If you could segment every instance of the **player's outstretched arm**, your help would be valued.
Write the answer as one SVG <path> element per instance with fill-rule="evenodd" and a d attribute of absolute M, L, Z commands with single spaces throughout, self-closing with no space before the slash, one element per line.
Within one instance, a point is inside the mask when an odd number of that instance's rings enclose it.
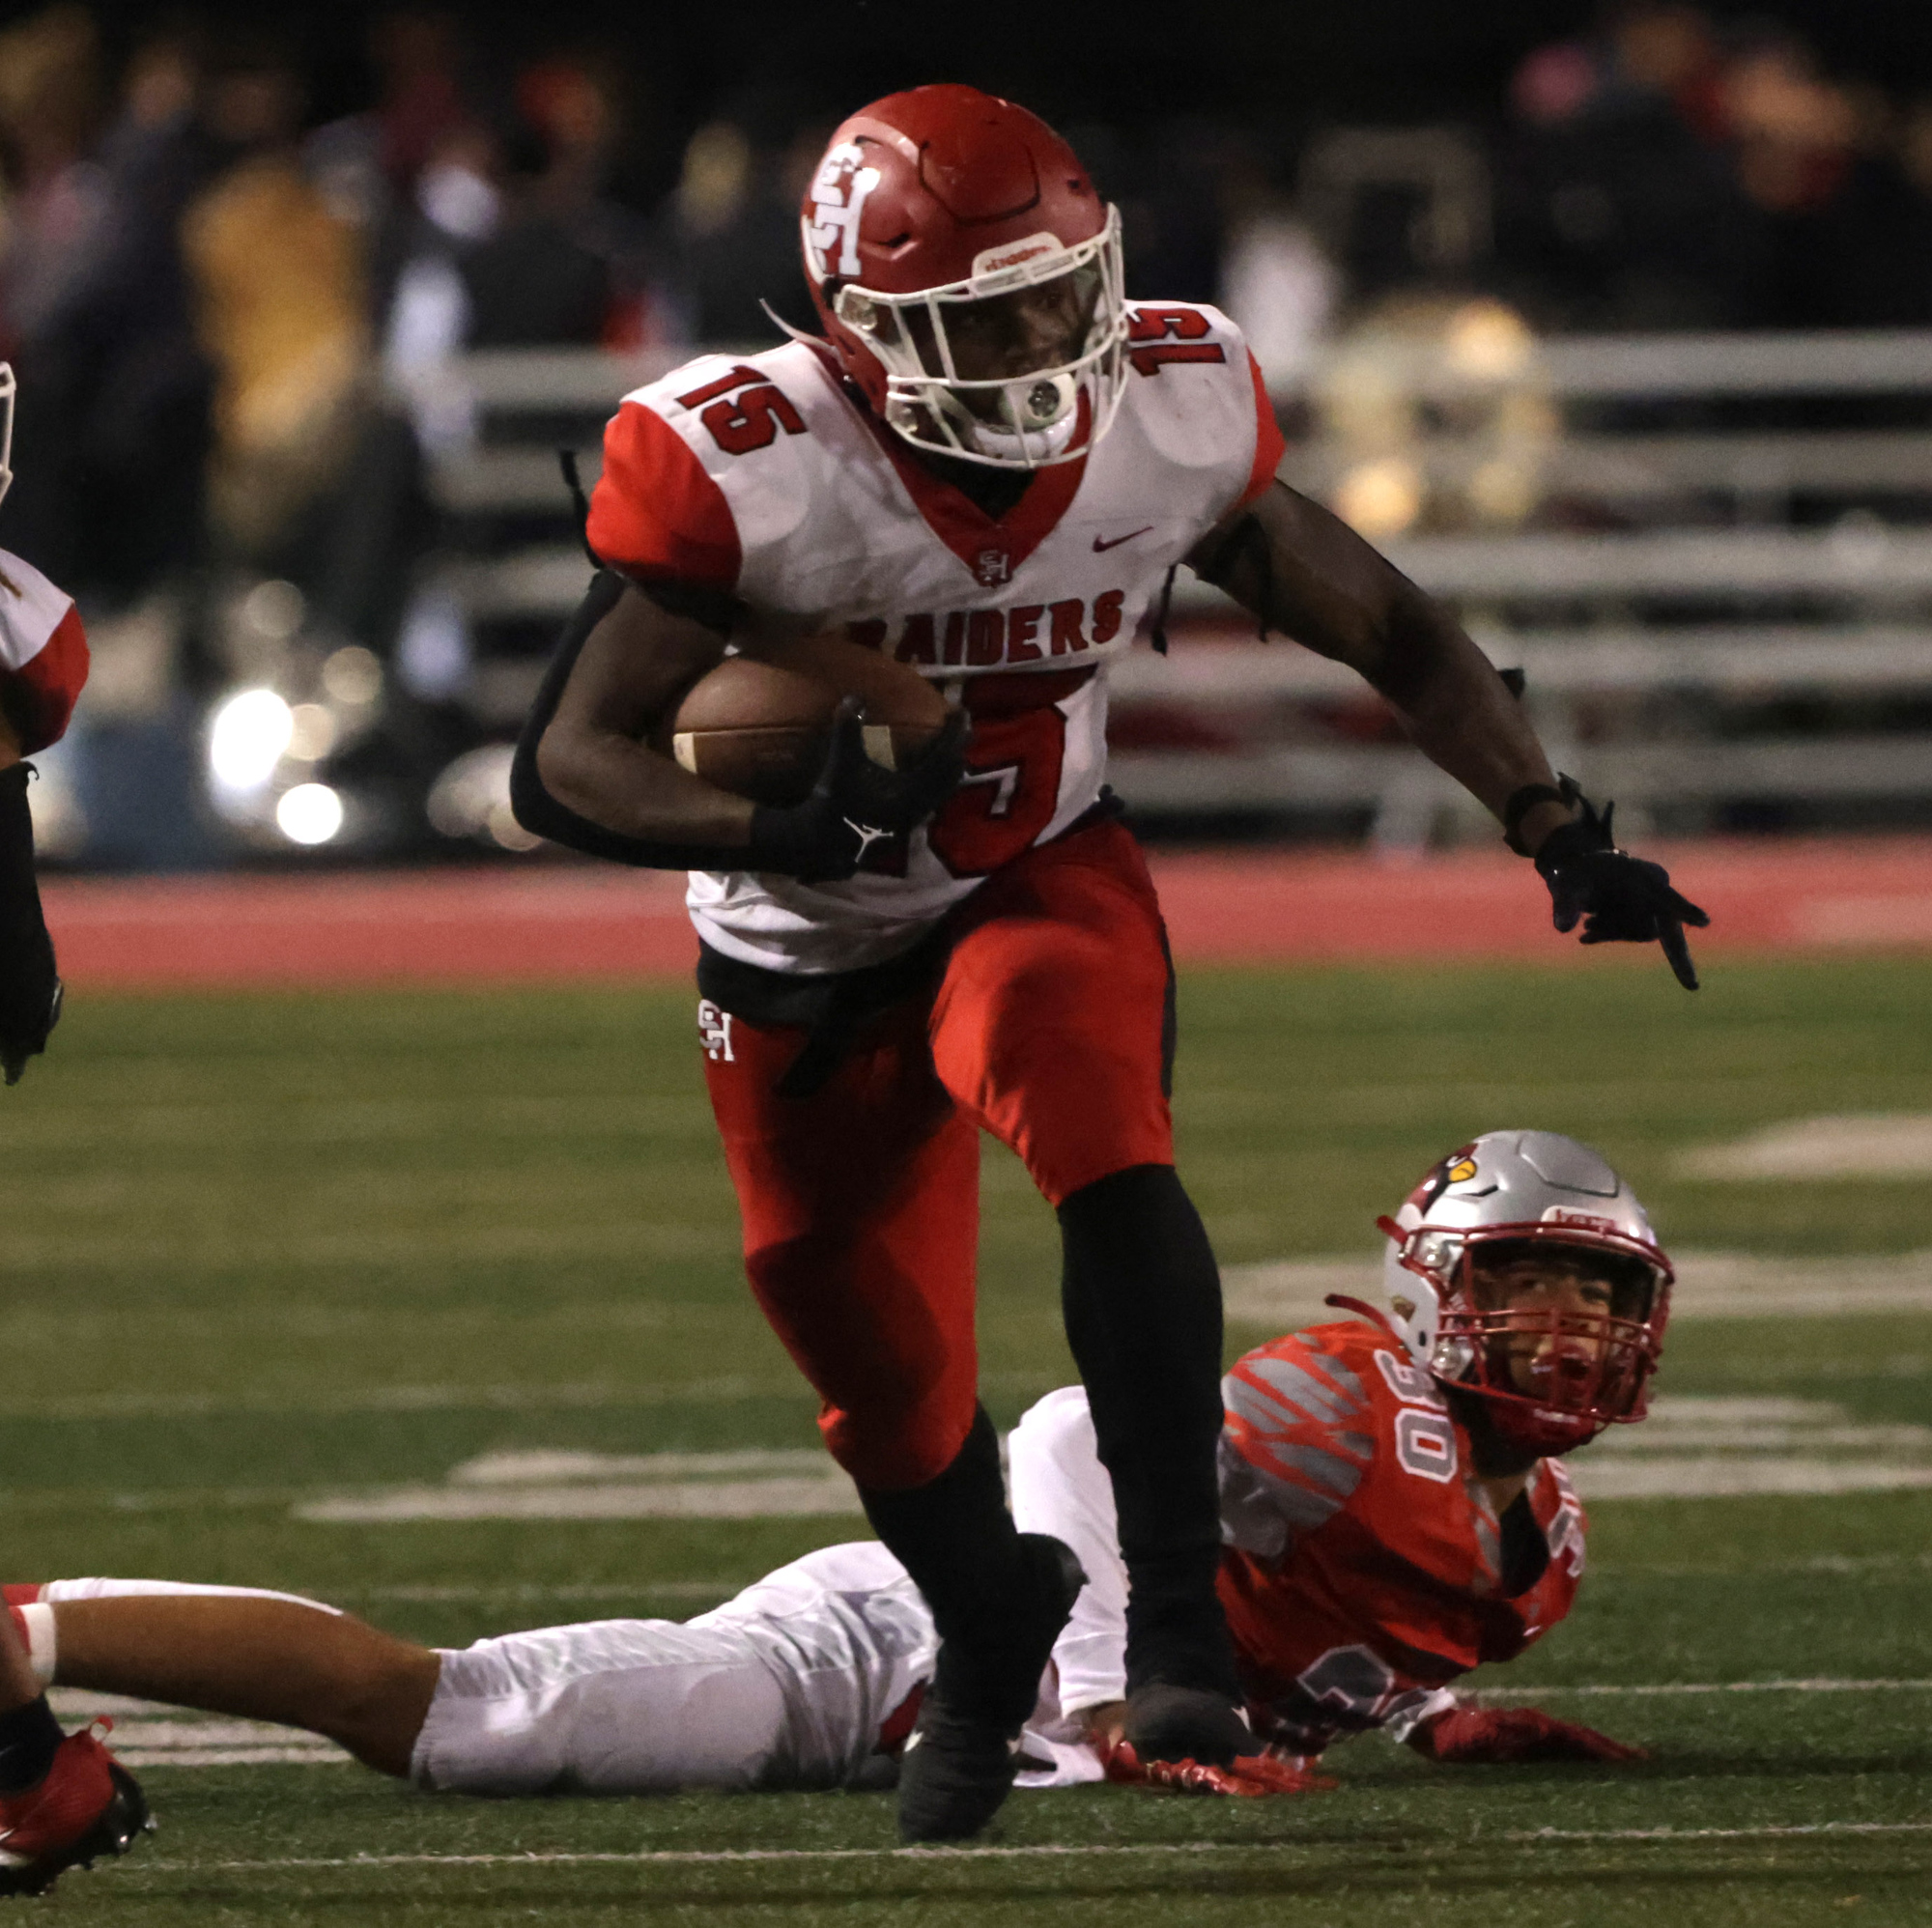
<path fill-rule="evenodd" d="M 1670 888 L 1663 868 L 1618 851 L 1609 834 L 1609 808 L 1597 815 L 1569 781 L 1560 786 L 1515 695 L 1454 617 L 1325 508 L 1278 482 L 1202 541 L 1188 560 L 1198 573 L 1235 597 L 1268 626 L 1356 670 L 1393 706 L 1418 747 L 1495 814 L 1512 848 L 1534 859 L 1551 893 L 1555 926 L 1566 933 L 1582 921 L 1582 942 L 1658 941 L 1685 988 L 1697 988 L 1683 927 L 1709 922 L 1704 913 Z"/>

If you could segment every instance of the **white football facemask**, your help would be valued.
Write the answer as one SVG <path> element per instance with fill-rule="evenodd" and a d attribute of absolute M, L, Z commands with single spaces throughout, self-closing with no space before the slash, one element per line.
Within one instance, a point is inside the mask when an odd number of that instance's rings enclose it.
<path fill-rule="evenodd" d="M 11 364 L 0 361 L 0 500 L 4 500 L 12 481 L 11 453 L 16 383 Z"/>
<path fill-rule="evenodd" d="M 1123 391 L 1127 328 L 1119 213 L 1111 207 L 1101 234 L 1067 247 L 1049 233 L 983 252 L 965 280 L 909 294 L 892 294 L 848 282 L 838 291 L 833 309 L 875 354 L 887 373 L 886 422 L 913 445 L 990 468 L 1029 470 L 1078 459 L 1097 443 L 1113 420 Z M 968 306 L 1001 300 L 1064 280 L 1080 334 L 1074 354 L 1015 375 L 987 379 L 961 376 L 955 335 Z"/>

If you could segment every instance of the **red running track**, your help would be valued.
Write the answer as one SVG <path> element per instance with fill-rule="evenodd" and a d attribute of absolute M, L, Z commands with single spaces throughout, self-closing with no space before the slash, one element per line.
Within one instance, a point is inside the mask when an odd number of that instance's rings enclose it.
<path fill-rule="evenodd" d="M 681 876 L 541 863 L 528 869 L 47 881 L 43 893 L 65 977 L 74 987 L 147 990 L 191 987 L 610 980 L 688 974 L 696 944 L 683 913 Z M 1239 852 L 1156 854 L 1152 861 L 1179 962 L 1189 964 L 1423 958 L 1560 960 L 1575 943 L 1551 932 L 1546 892 L 1527 865 L 1499 851 L 1465 852 L 1384 865 L 1359 855 Z M 1713 914 L 1713 928 L 1693 940 L 1697 954 L 1932 949 L 1932 837 L 1688 843 L 1656 851 L 1682 889 Z"/>

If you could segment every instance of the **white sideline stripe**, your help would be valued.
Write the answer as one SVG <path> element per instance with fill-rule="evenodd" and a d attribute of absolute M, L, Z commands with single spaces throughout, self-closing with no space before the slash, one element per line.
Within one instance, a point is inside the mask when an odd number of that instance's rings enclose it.
<path fill-rule="evenodd" d="M 678 1865 L 893 1861 L 966 1862 L 1061 1858 L 1216 1856 L 1295 1853 L 1293 1842 L 1130 1843 L 960 1848 L 899 1848 L 536 1852 L 519 1854 L 412 1855 L 269 1858 L 168 1863 L 151 1859 L 134 1864 L 127 1873 L 150 1875 L 315 1869 L 375 1869 L 410 1866 L 497 1866 L 582 1864 Z M 1821 1836 L 1932 1833 L 1932 1821 L 1920 1822 L 1831 1822 L 1725 1829 L 1562 1830 L 1551 1829 L 1503 1832 L 1490 1838 L 1514 1846 L 1577 1842 L 1682 1842 Z"/>

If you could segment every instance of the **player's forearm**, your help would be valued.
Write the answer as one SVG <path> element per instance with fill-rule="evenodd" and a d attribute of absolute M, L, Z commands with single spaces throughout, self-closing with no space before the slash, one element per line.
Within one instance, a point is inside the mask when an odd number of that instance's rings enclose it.
<path fill-rule="evenodd" d="M 711 846 L 723 853 L 742 852 L 750 842 L 753 805 L 702 781 L 644 745 L 609 731 L 570 728 L 561 718 L 546 731 L 538 747 L 536 763 L 545 790 L 566 809 L 604 831 L 642 843 Z"/>
<path fill-rule="evenodd" d="M 1501 819 L 1510 797 L 1526 785 L 1554 786 L 1554 773 L 1520 705 L 1479 648 L 1440 605 L 1406 582 L 1387 612 L 1373 663 L 1363 666 L 1367 679 L 1393 707 L 1418 748 Z M 1569 807 L 1551 802 L 1537 805 L 1520 819 L 1520 840 L 1532 851 L 1548 831 L 1571 816 Z"/>
<path fill-rule="evenodd" d="M 724 637 L 700 623 L 665 609 L 611 572 L 601 572 L 567 626 L 514 754 L 510 796 L 518 820 L 531 833 L 611 861 L 655 867 L 706 867 L 749 846 L 753 806 L 704 783 L 648 747 L 647 737 L 673 709 L 680 694 L 723 657 Z"/>
<path fill-rule="evenodd" d="M 1190 559 L 1197 571 L 1254 612 L 1263 624 L 1353 668 L 1393 705 L 1417 746 L 1501 819 L 1507 801 L 1523 785 L 1554 783 L 1549 765 L 1520 708 L 1482 653 L 1446 609 L 1420 590 L 1366 541 L 1323 506 L 1278 483 L 1253 502 L 1238 521 L 1208 537 Z M 1566 807 L 1544 803 L 1521 818 L 1520 839 L 1529 849 L 1570 813 Z"/>

